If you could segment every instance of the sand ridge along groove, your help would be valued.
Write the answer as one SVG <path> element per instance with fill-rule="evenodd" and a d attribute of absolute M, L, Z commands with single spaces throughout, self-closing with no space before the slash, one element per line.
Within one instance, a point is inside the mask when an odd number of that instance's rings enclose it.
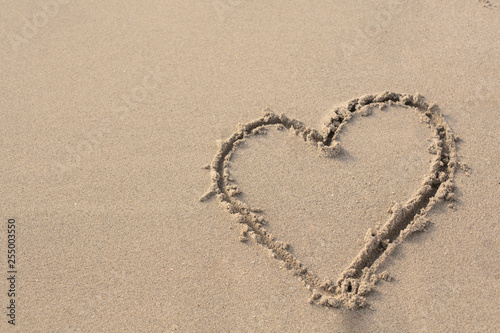
<path fill-rule="evenodd" d="M 378 273 L 377 268 L 399 243 L 403 242 L 411 233 L 423 230 L 429 222 L 426 217 L 427 213 L 438 203 L 445 200 L 451 201 L 455 200 L 454 187 L 454 177 L 457 166 L 456 139 L 451 129 L 442 116 L 436 104 L 426 102 L 422 96 L 396 93 L 387 91 L 374 95 L 368 95 L 351 100 L 340 106 L 333 109 L 332 115 L 324 125 L 322 132 L 307 127 L 298 120 L 290 119 L 283 114 L 277 115 L 266 109 L 261 117 L 245 124 L 238 124 L 237 129 L 228 139 L 219 143 L 219 149 L 212 162 L 204 168 L 209 169 L 212 183 L 209 189 L 199 200 L 204 201 L 213 196 L 217 197 L 219 202 L 243 227 L 240 239 L 245 242 L 250 234 L 256 242 L 268 248 L 274 257 L 284 262 L 286 268 L 299 278 L 312 293 L 310 302 L 331 307 L 344 307 L 355 309 L 367 305 L 366 297 L 379 279 L 390 279 L 387 272 Z M 263 227 L 266 222 L 257 209 L 253 209 L 237 198 L 239 192 L 228 168 L 232 152 L 249 136 L 257 134 L 266 127 L 275 126 L 291 130 L 318 149 L 320 156 L 333 157 L 341 150 L 336 139 L 345 124 L 355 117 L 370 115 L 374 107 L 383 108 L 390 105 L 416 110 L 420 115 L 420 119 L 432 130 L 429 151 L 433 155 L 428 172 L 414 195 L 404 203 L 395 203 L 389 210 L 390 216 L 388 220 L 368 230 L 364 239 L 364 246 L 348 267 L 341 273 L 336 282 L 326 279 L 321 279 L 290 253 L 287 244 L 278 240 Z"/>

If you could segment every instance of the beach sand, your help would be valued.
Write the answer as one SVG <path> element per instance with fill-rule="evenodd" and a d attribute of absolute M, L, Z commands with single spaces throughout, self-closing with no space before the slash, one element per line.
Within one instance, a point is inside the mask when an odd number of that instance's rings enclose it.
<path fill-rule="evenodd" d="M 499 253 L 500 185 L 499 1 L 353 1 L 343 4 L 276 1 L 271 3 L 238 0 L 144 2 L 48 0 L 5 2 L 0 13 L 0 135 L 0 220 L 1 332 L 500 332 L 500 257 Z"/>

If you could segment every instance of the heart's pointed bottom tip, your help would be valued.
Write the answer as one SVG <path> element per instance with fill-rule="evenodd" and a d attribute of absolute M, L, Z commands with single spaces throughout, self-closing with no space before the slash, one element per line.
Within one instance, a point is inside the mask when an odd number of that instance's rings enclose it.
<path fill-rule="evenodd" d="M 311 304 L 315 304 L 329 308 L 333 308 L 337 309 L 343 307 L 350 310 L 355 310 L 366 307 L 368 303 L 367 302 L 364 296 L 357 295 L 349 296 L 345 295 L 329 296 L 320 294 L 319 297 L 310 296 L 312 297 L 307 301 Z"/>

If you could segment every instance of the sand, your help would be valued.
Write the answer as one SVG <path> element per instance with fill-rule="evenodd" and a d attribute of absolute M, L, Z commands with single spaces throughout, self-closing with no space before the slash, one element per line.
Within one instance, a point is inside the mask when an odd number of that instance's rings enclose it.
<path fill-rule="evenodd" d="M 228 1 L 195 1 L 143 2 L 47 0 L 6 2 L 0 13 L 0 108 L 2 172 L 0 176 L 0 248 L 4 256 L 0 265 L 2 318 L 0 332 L 494 332 L 500 330 L 499 309 L 500 124 L 499 7 L 498 1 L 358 1 L 343 3 Z"/>

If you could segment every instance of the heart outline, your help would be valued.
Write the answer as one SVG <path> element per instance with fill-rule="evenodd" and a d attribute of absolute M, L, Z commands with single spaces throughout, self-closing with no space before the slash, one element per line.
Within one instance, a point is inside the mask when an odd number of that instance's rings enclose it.
<path fill-rule="evenodd" d="M 219 142 L 219 149 L 211 164 L 206 167 L 210 172 L 212 183 L 209 189 L 199 200 L 204 201 L 216 194 L 221 205 L 237 218 L 236 220 L 246 226 L 244 233 L 253 233 L 257 242 L 271 250 L 274 256 L 283 261 L 287 269 L 291 270 L 312 292 L 310 302 L 331 307 L 344 306 L 352 310 L 367 305 L 366 297 L 373 288 L 378 278 L 387 278 L 387 273 L 375 275 L 378 267 L 393 250 L 413 232 L 423 230 L 427 224 L 426 214 L 438 203 L 444 200 L 454 200 L 454 177 L 458 164 L 454 134 L 434 103 L 427 103 L 421 95 L 403 94 L 385 91 L 374 95 L 367 95 L 353 99 L 334 109 L 333 114 L 323 128 L 323 134 L 306 126 L 298 120 L 288 118 L 284 114 L 276 115 L 268 109 L 264 110 L 263 116 L 245 124 L 238 124 L 237 130 L 226 140 Z M 280 242 L 262 226 L 266 221 L 245 203 L 236 198 L 238 191 L 228 170 L 228 166 L 232 153 L 245 138 L 258 133 L 260 129 L 270 125 L 278 125 L 293 130 L 306 141 L 316 146 L 321 156 L 334 157 L 340 150 L 339 143 L 335 141 L 342 129 L 353 117 L 370 115 L 372 106 L 385 107 L 389 105 L 415 109 L 420 113 L 421 121 L 427 124 L 434 132 L 433 140 L 429 149 L 430 153 L 436 155 L 431 162 L 429 172 L 415 194 L 403 204 L 395 203 L 388 212 L 392 214 L 385 223 L 377 225 L 375 230 L 369 228 L 365 237 L 364 246 L 348 267 L 340 275 L 335 284 L 327 279 L 321 281 L 319 277 L 308 269 L 293 255 L 289 252 L 285 243 Z"/>

